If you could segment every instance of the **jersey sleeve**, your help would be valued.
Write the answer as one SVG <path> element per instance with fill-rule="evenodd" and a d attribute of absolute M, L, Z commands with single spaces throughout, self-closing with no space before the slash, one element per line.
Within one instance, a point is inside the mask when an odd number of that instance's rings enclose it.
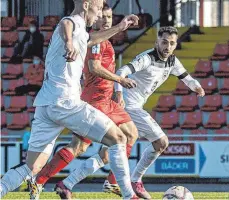
<path fill-rule="evenodd" d="M 89 48 L 88 49 L 87 54 L 88 52 L 88 60 L 92 59 L 93 60 L 100 60 L 101 62 L 102 58 L 102 46 L 101 44 L 97 44 Z"/>
<path fill-rule="evenodd" d="M 173 68 L 170 73 L 176 76 L 179 76 L 186 72 L 186 70 L 180 61 L 176 58 L 175 59 L 175 63 L 173 67 Z"/>
<path fill-rule="evenodd" d="M 133 66 L 133 67 L 135 71 L 135 72 L 143 70 L 148 67 L 151 63 L 151 59 L 149 55 L 147 54 L 141 54 L 137 56 L 136 57 L 132 62 L 129 63 Z"/>

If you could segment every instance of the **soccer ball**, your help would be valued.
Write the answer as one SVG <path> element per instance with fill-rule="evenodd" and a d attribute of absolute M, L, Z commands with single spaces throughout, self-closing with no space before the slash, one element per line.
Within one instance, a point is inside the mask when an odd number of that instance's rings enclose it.
<path fill-rule="evenodd" d="M 194 200 L 194 198 L 191 192 L 186 188 L 182 186 L 174 186 L 170 188 L 164 193 L 163 200 Z"/>

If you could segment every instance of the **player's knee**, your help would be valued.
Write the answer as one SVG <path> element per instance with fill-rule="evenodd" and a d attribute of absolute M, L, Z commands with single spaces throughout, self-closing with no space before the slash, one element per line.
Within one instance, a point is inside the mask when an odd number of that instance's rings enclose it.
<path fill-rule="evenodd" d="M 163 137 L 154 142 L 153 144 L 155 151 L 159 152 L 160 153 L 161 153 L 168 147 L 169 143 L 168 137 L 167 136 L 163 136 Z"/>
<path fill-rule="evenodd" d="M 122 131 L 118 131 L 114 138 L 116 144 L 126 144 L 127 142 L 127 138 L 123 132 Z"/>
<path fill-rule="evenodd" d="M 109 161 L 108 148 L 106 147 L 104 147 L 100 150 L 99 155 L 101 158 L 104 164 L 107 164 Z"/>
<path fill-rule="evenodd" d="M 134 126 L 129 130 L 128 131 L 126 135 L 128 144 L 134 144 L 138 137 L 138 132 L 136 127 Z"/>

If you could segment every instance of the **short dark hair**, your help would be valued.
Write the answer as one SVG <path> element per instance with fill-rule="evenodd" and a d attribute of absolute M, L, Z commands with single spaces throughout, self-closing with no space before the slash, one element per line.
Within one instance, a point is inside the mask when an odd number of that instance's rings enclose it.
<path fill-rule="evenodd" d="M 106 10 L 113 9 L 105 2 L 104 1 L 103 7 L 103 11 Z"/>
<path fill-rule="evenodd" d="M 166 27 L 161 27 L 158 32 L 158 36 L 160 37 L 164 34 L 162 33 L 167 33 L 171 35 L 174 34 L 178 35 L 178 31 L 175 27 L 169 26 L 164 26 Z"/>

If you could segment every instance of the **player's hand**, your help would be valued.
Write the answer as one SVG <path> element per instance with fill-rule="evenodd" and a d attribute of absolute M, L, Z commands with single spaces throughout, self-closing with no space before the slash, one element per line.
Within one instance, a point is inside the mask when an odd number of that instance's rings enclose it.
<path fill-rule="evenodd" d="M 125 88 L 131 89 L 132 88 L 136 87 L 137 85 L 135 81 L 131 79 L 127 78 L 121 78 L 120 80 L 120 84 Z"/>
<path fill-rule="evenodd" d="M 77 54 L 79 53 L 78 50 L 75 49 L 72 42 L 66 42 L 65 46 L 66 54 L 63 56 L 66 58 L 67 62 L 71 62 L 76 60 Z"/>
<path fill-rule="evenodd" d="M 137 16 L 133 14 L 129 15 L 125 17 L 124 18 L 118 25 L 119 25 L 121 31 L 122 31 L 126 30 L 129 26 L 133 25 L 137 25 L 138 24 L 138 20 L 139 20 L 138 16 Z"/>
<path fill-rule="evenodd" d="M 117 90 L 115 97 L 115 102 L 121 106 L 123 109 L 125 106 L 125 102 L 123 98 L 122 92 L 118 91 Z"/>
<path fill-rule="evenodd" d="M 201 87 L 196 87 L 195 92 L 199 94 L 197 95 L 201 97 L 205 96 L 205 92 L 203 88 Z"/>

